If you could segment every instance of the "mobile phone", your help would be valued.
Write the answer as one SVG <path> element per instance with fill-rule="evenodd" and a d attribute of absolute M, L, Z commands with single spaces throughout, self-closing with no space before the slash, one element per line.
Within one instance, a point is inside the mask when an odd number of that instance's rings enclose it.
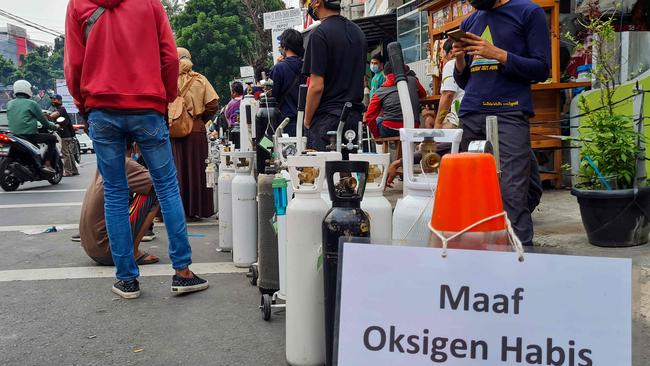
<path fill-rule="evenodd" d="M 460 41 L 462 37 L 463 38 L 466 37 L 466 32 L 460 29 L 456 29 L 445 33 L 447 36 L 447 37 L 452 39 L 455 41 Z"/>

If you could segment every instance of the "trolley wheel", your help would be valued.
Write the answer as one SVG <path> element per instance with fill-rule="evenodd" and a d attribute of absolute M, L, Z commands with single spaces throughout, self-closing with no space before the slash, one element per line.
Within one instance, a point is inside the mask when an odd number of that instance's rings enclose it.
<path fill-rule="evenodd" d="M 250 284 L 253 286 L 257 286 L 257 282 L 259 277 L 258 267 L 255 265 L 251 265 L 250 270 L 249 268 L 250 278 Z"/>
<path fill-rule="evenodd" d="M 266 294 L 261 297 L 261 303 L 260 308 L 262 313 L 262 317 L 264 321 L 269 321 L 271 317 L 272 303 L 272 297 Z"/>

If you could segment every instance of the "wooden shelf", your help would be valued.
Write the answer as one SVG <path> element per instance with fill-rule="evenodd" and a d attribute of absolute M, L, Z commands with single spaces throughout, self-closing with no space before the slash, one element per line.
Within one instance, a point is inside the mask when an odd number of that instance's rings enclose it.
<path fill-rule="evenodd" d="M 430 104 L 438 102 L 441 98 L 441 95 L 435 95 L 431 96 L 428 96 L 424 98 L 420 99 L 420 103 L 423 104 Z"/>
<path fill-rule="evenodd" d="M 434 29 L 430 32 L 430 35 L 434 37 L 443 33 L 454 29 L 459 27 L 462 22 L 467 16 L 466 14 L 464 17 L 458 18 L 447 23 L 441 27 Z"/>
<path fill-rule="evenodd" d="M 537 84 L 533 84 L 531 87 L 533 91 L 538 90 L 558 90 L 575 88 L 582 87 L 590 87 L 592 86 L 591 82 L 565 82 L 563 83 L 555 83 Z"/>

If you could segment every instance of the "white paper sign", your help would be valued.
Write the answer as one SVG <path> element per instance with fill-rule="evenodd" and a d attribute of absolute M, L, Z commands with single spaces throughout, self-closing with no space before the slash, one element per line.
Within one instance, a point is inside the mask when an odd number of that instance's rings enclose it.
<path fill-rule="evenodd" d="M 443 364 L 447 366 L 480 365 L 631 366 L 631 260 L 537 254 L 525 254 L 525 262 L 518 262 L 515 253 L 462 250 L 449 250 L 448 258 L 442 258 L 440 249 L 356 244 L 345 244 L 342 265 L 338 366 L 372 365 L 407 365 L 411 366 Z"/>
<path fill-rule="evenodd" d="M 62 101 L 63 105 L 68 113 L 78 113 L 78 109 L 75 104 L 73 98 L 70 93 L 67 87 L 66 79 L 56 79 L 56 93 L 62 96 Z"/>
<path fill-rule="evenodd" d="M 240 67 L 240 73 L 242 78 L 245 78 L 254 77 L 254 68 L 251 66 L 244 66 Z"/>
<path fill-rule="evenodd" d="M 301 25 L 303 20 L 303 15 L 302 10 L 297 8 L 283 10 L 272 12 L 268 12 L 263 14 L 264 20 L 264 30 L 275 29 L 285 29 L 290 28 L 294 26 Z"/>

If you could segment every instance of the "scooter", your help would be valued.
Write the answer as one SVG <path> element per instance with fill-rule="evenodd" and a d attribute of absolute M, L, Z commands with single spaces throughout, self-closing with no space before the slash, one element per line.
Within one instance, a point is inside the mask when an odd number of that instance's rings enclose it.
<path fill-rule="evenodd" d="M 0 187 L 5 191 L 10 192 L 15 191 L 25 182 L 46 180 L 53 185 L 59 184 L 63 177 L 64 167 L 60 150 L 60 142 L 57 144 L 55 162 L 54 173 L 44 168 L 45 157 L 47 150 L 47 145 L 43 144 L 35 145 L 7 130 L 0 130 L 0 145 L 4 146 L 9 148 L 5 156 L 0 156 Z M 59 140 L 61 139 L 55 134 Z"/>

